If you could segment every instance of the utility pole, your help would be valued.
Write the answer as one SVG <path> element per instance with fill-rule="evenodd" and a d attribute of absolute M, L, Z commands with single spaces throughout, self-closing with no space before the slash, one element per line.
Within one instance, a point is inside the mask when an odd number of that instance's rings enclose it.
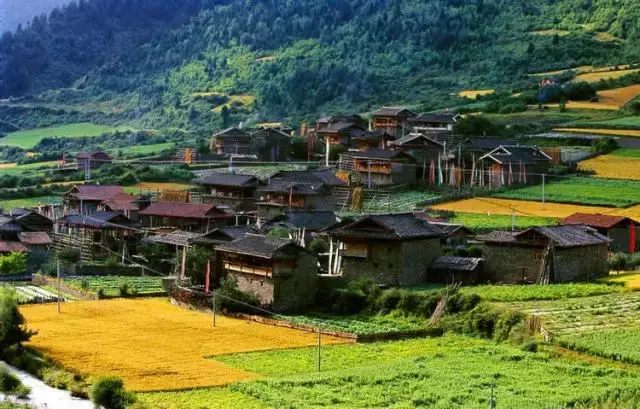
<path fill-rule="evenodd" d="M 321 330 L 319 327 L 317 330 L 318 335 L 317 342 L 317 371 L 320 372 L 321 372 Z"/>
<path fill-rule="evenodd" d="M 60 292 L 60 261 L 58 258 L 57 263 L 57 314 L 59 315 L 61 311 Z"/>
<path fill-rule="evenodd" d="M 544 174 L 542 174 L 542 209 L 546 208 L 545 207 L 545 179 L 546 175 Z"/>

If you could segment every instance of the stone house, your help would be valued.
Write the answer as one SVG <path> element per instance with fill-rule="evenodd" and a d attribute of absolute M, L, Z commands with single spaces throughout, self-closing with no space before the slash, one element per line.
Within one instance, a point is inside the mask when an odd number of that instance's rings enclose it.
<path fill-rule="evenodd" d="M 560 226 L 534 227 L 521 232 L 501 231 L 494 231 L 486 235 L 476 237 L 483 243 L 482 248 L 484 263 L 483 281 L 507 283 L 530 283 L 569 282 L 592 279 L 608 274 L 608 248 L 610 240 L 596 230 L 584 225 L 558 225 Z"/>
<path fill-rule="evenodd" d="M 231 277 L 237 281 L 238 287 L 241 291 L 256 294 L 263 306 L 268 306 L 277 311 L 299 311 L 313 304 L 317 289 L 317 259 L 313 254 L 289 240 L 252 234 L 246 234 L 244 238 L 230 242 L 221 244 L 216 249 L 216 256 L 222 262 L 222 275 Z"/>
<path fill-rule="evenodd" d="M 212 174 L 195 180 L 194 183 L 200 186 L 200 192 L 203 203 L 218 206 L 226 206 L 235 212 L 249 211 L 256 210 L 256 190 L 259 184 L 258 180 L 255 176 L 236 174 Z"/>
<path fill-rule="evenodd" d="M 627 217 L 597 214 L 592 214 L 576 213 L 560 221 L 564 225 L 582 224 L 593 228 L 611 240 L 610 249 L 615 252 L 633 253 L 640 250 L 638 224 L 633 220 Z"/>
<path fill-rule="evenodd" d="M 329 270 L 330 274 L 339 275 L 352 279 L 363 277 L 371 277 L 377 284 L 392 286 L 405 286 L 416 285 L 426 282 L 428 268 L 436 258 L 442 255 L 441 240 L 443 233 L 439 228 L 409 213 L 398 214 L 370 215 L 348 224 L 339 224 L 327 231 L 330 241 L 330 251 Z"/>

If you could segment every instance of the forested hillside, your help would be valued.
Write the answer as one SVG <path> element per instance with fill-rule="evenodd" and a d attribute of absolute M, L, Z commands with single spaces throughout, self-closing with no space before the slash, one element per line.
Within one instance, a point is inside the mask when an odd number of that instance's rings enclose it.
<path fill-rule="evenodd" d="M 430 0 L 417 2 L 413 0 L 238 0 L 90 0 L 54 11 L 48 18 L 37 19 L 27 30 L 4 35 L 0 41 L 0 94 L 1 98 L 42 94 L 37 102 L 79 104 L 98 102 L 125 117 L 151 126 L 206 127 L 235 115 L 249 116 L 253 119 L 314 116 L 339 109 L 364 111 L 378 104 L 405 103 L 432 110 L 452 101 L 451 93 L 466 88 L 522 89 L 536 85 L 528 73 L 587 64 L 615 64 L 640 61 L 640 13 L 633 0 L 566 0 L 551 2 L 544 0 Z"/>

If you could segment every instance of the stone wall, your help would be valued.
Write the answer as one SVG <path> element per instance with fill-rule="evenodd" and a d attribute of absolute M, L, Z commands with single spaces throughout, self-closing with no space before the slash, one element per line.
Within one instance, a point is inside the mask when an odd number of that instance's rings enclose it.
<path fill-rule="evenodd" d="M 482 248 L 482 253 L 484 261 L 484 273 L 481 277 L 481 281 L 486 281 L 508 283 L 535 282 L 538 278 L 542 256 L 545 249 L 541 247 L 530 247 L 512 246 L 505 244 L 485 244 Z"/>
<path fill-rule="evenodd" d="M 608 247 L 605 243 L 600 245 L 560 249 L 556 248 L 555 254 L 556 270 L 559 282 L 568 282 L 592 279 L 608 275 L 608 265 L 607 261 L 608 253 Z"/>
<path fill-rule="evenodd" d="M 425 283 L 427 278 L 426 274 L 429 267 L 436 258 L 442 255 L 441 243 L 440 238 L 412 241 L 405 241 L 403 244 L 403 273 L 400 281 L 400 285 L 405 286 L 416 285 Z"/>
<path fill-rule="evenodd" d="M 261 304 L 265 306 L 273 304 L 275 283 L 273 278 L 258 276 L 253 274 L 241 273 L 233 271 L 228 274 L 237 281 L 238 289 L 243 292 L 250 293 L 257 295 Z"/>
<path fill-rule="evenodd" d="M 274 273 L 274 279 L 276 284 L 275 289 L 273 309 L 277 311 L 302 311 L 313 304 L 315 300 L 318 287 L 317 264 L 317 259 L 313 254 L 300 250 L 295 269 L 290 273 L 281 274 L 276 270 Z"/>

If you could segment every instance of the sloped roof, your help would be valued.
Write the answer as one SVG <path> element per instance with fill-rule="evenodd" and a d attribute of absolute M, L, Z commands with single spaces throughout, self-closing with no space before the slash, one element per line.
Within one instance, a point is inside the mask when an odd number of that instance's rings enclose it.
<path fill-rule="evenodd" d="M 409 143 L 418 141 L 422 141 L 426 143 L 433 144 L 442 147 L 443 145 L 442 143 L 421 133 L 410 133 L 402 137 L 393 141 L 390 141 L 390 145 L 402 146 Z"/>
<path fill-rule="evenodd" d="M 291 259 L 292 255 L 278 254 L 283 248 L 290 246 L 298 247 L 291 240 L 260 235 L 252 234 L 247 234 L 242 238 L 235 241 L 221 244 L 217 248 L 218 251 L 228 252 L 249 255 L 269 259 L 280 258 Z"/>
<path fill-rule="evenodd" d="M 457 113 L 423 113 L 409 119 L 410 122 L 415 122 L 438 123 L 455 123 L 461 116 Z"/>
<path fill-rule="evenodd" d="M 516 164 L 522 163 L 527 164 L 543 161 L 550 161 L 551 157 L 535 146 L 529 146 L 501 145 L 495 149 L 480 158 L 480 160 L 489 159 L 501 164 L 505 164 L 509 163 Z"/>
<path fill-rule="evenodd" d="M 512 243 L 516 242 L 516 237 L 515 237 L 518 232 L 498 230 L 494 230 L 486 234 L 476 236 L 476 240 L 477 239 L 484 242 L 495 243 Z"/>
<path fill-rule="evenodd" d="M 235 127 L 232 127 L 228 128 L 213 134 L 212 138 L 223 138 L 227 137 L 232 138 L 230 137 L 239 138 L 251 138 L 251 135 L 245 131 L 237 128 Z"/>
<path fill-rule="evenodd" d="M 593 228 L 583 225 L 561 225 L 557 226 L 534 227 L 526 230 L 520 233 L 516 236 L 517 240 L 525 239 L 533 231 L 541 235 L 546 237 L 559 247 L 572 247 L 587 246 L 610 243 L 610 239 L 599 233 Z"/>
<path fill-rule="evenodd" d="M 229 218 L 232 218 L 231 214 L 218 208 L 214 205 L 210 204 L 200 204 L 171 202 L 156 202 L 139 212 L 139 215 L 144 216 L 152 216 L 169 217 L 189 219 Z"/>
<path fill-rule="evenodd" d="M 330 235 L 342 237 L 351 237 L 372 238 L 392 240 L 417 239 L 419 238 L 440 237 L 444 234 L 442 230 L 435 225 L 422 220 L 410 213 L 403 213 L 399 214 L 373 215 L 364 217 L 348 225 L 329 231 Z"/>
<path fill-rule="evenodd" d="M 472 231 L 465 226 L 461 224 L 450 223 L 437 221 L 430 222 L 435 225 L 441 229 L 447 236 L 460 232 L 468 234 L 472 234 Z"/>
<path fill-rule="evenodd" d="M 406 108 L 402 107 L 382 107 L 371 114 L 374 116 L 416 116 L 417 113 Z"/>
<path fill-rule="evenodd" d="M 117 212 L 101 212 L 97 212 L 91 215 L 68 215 L 55 222 L 67 226 L 101 229 L 126 229 L 135 230 L 135 228 L 129 226 L 130 220 L 125 216 Z"/>
<path fill-rule="evenodd" d="M 110 199 L 118 196 L 127 195 L 127 194 L 122 186 L 112 185 L 75 185 L 72 189 L 65 193 L 65 196 L 70 196 L 80 200 L 101 201 Z"/>
<path fill-rule="evenodd" d="M 258 182 L 256 176 L 237 174 L 225 174 L 219 173 L 217 174 L 212 174 L 195 180 L 194 183 L 204 185 L 211 185 L 235 187 L 251 187 L 257 185 Z"/>
<path fill-rule="evenodd" d="M 330 122 L 327 126 L 322 128 L 317 131 L 320 132 L 339 132 L 348 130 L 352 128 L 356 128 L 364 131 L 365 129 L 361 126 L 353 122 L 347 121 L 337 121 L 335 122 Z"/>
<path fill-rule="evenodd" d="M 290 171 L 281 171 L 272 178 L 306 183 L 316 183 L 321 182 L 330 186 L 344 186 L 346 183 L 335 175 L 335 169 L 320 169 L 316 170 Z"/>
<path fill-rule="evenodd" d="M 460 257 L 452 256 L 440 256 L 430 265 L 429 269 L 434 270 L 464 271 L 470 272 L 475 270 L 479 267 L 483 260 L 480 258 Z"/>
<path fill-rule="evenodd" d="M 20 242 L 4 241 L 0 241 L 0 253 L 26 252 L 29 250 Z"/>
<path fill-rule="evenodd" d="M 48 245 L 52 243 L 50 236 L 45 232 L 22 232 L 18 234 L 19 239 L 23 244 L 30 245 Z"/>
<path fill-rule="evenodd" d="M 633 222 L 630 218 L 622 216 L 617 216 L 598 214 L 576 213 L 562 220 L 561 223 L 566 225 L 581 224 L 597 228 L 609 229 L 622 224 L 628 224 Z"/>
<path fill-rule="evenodd" d="M 388 150 L 382 149 L 373 148 L 366 151 L 348 152 L 344 153 L 343 156 L 349 156 L 358 159 L 370 159 L 390 161 L 396 159 L 409 159 L 413 160 L 413 157 L 401 151 Z"/>
<path fill-rule="evenodd" d="M 203 235 L 200 233 L 196 233 L 179 230 L 175 230 L 169 233 L 161 234 L 147 237 L 142 240 L 143 243 L 155 243 L 172 245 L 181 246 L 185 246 L 189 245 L 190 241 L 196 239 Z"/>
<path fill-rule="evenodd" d="M 501 138 L 481 137 L 476 137 L 474 138 L 469 138 L 465 140 L 465 144 L 466 148 L 470 149 L 485 150 L 493 150 L 501 146 L 509 145 L 513 143 L 513 141 L 506 139 Z"/>
<path fill-rule="evenodd" d="M 224 227 L 216 228 L 190 241 L 192 243 L 205 245 L 216 244 L 237 240 L 244 237 L 246 233 L 252 231 L 253 227 L 245 225 L 239 225 L 237 226 Z"/>

